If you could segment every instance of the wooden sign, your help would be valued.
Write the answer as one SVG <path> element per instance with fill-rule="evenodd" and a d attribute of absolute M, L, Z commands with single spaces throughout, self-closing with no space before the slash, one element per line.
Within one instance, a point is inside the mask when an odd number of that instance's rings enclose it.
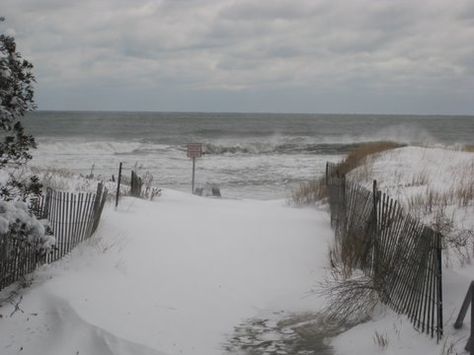
<path fill-rule="evenodd" d="M 202 144 L 200 143 L 190 143 L 192 144 L 187 144 L 187 157 L 192 159 L 193 164 L 192 165 L 192 193 L 194 193 L 195 179 L 195 164 L 196 158 L 200 158 L 202 155 Z"/>
<path fill-rule="evenodd" d="M 200 143 L 192 143 L 187 145 L 187 156 L 194 159 L 196 158 L 200 158 L 202 155 L 202 144 Z"/>

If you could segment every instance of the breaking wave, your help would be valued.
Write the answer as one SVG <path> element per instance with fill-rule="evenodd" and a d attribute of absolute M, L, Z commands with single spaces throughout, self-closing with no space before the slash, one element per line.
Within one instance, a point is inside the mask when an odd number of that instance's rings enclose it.
<path fill-rule="evenodd" d="M 332 155 L 345 154 L 363 143 L 351 143 L 347 144 L 341 143 L 318 143 L 308 144 L 284 143 L 280 144 L 262 143 L 248 143 L 246 144 L 225 145 L 205 144 L 204 147 L 205 154 L 217 155 L 228 154 L 313 154 Z"/>

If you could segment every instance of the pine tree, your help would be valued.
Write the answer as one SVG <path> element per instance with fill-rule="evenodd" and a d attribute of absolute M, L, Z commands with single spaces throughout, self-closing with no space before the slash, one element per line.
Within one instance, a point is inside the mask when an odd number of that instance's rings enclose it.
<path fill-rule="evenodd" d="M 36 81 L 32 72 L 33 65 L 22 57 L 16 50 L 16 46 L 15 39 L 11 36 L 2 33 L 0 36 L 0 168 L 10 165 L 22 165 L 32 158 L 28 149 L 36 147 L 34 138 L 26 133 L 22 124 L 21 120 L 27 112 L 35 109 L 33 83 Z M 0 18 L 0 22 L 4 22 L 4 18 Z"/>
<path fill-rule="evenodd" d="M 5 34 L 0 34 L 0 169 L 9 166 L 15 168 L 24 164 L 32 158 L 29 149 L 37 147 L 33 136 L 26 133 L 21 121 L 26 113 L 36 108 L 33 98 L 34 93 L 33 86 L 35 79 L 32 73 L 33 65 L 22 57 L 16 50 L 16 44 L 13 37 Z M 0 200 L 12 200 L 21 199 L 25 201 L 30 197 L 38 196 L 41 192 L 41 185 L 37 176 L 19 178 L 10 172 L 8 181 L 0 186 Z M 4 21 L 4 17 L 0 17 L 0 23 Z"/>

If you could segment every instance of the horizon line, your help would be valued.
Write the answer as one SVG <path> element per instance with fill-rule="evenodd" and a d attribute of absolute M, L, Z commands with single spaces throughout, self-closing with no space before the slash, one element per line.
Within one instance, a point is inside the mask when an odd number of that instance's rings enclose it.
<path fill-rule="evenodd" d="M 178 113 L 201 114 L 251 114 L 262 115 L 266 114 L 279 115 L 304 115 L 308 116 L 313 115 L 338 116 L 338 115 L 357 116 L 414 116 L 449 117 L 474 117 L 474 113 L 470 114 L 450 113 L 382 113 L 372 112 L 374 113 L 342 112 L 337 113 L 331 112 L 282 112 L 260 111 L 203 111 L 199 110 L 195 111 L 191 110 L 165 110 L 161 111 L 153 110 L 126 110 L 104 109 L 38 109 L 27 113 L 27 114 L 37 112 L 57 112 L 80 113 Z"/>

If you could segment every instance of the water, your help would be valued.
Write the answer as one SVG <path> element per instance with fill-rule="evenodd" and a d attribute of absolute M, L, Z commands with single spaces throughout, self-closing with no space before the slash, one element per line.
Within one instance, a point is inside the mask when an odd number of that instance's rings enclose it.
<path fill-rule="evenodd" d="M 155 177 L 156 185 L 190 192 L 191 172 L 191 162 L 186 156 L 186 144 L 192 142 L 204 143 L 207 154 L 197 161 L 196 185 L 217 184 L 225 197 L 269 199 L 286 197 L 296 184 L 323 173 L 326 161 L 336 161 L 358 144 L 370 141 L 389 140 L 410 144 L 451 145 L 473 144 L 474 117 L 424 116 L 330 115 L 276 114 L 120 112 L 34 112 L 25 119 L 25 126 L 36 137 L 39 147 L 34 153 L 32 165 L 65 168 L 81 174 L 89 174 L 93 166 L 93 173 L 108 178 L 117 172 L 119 162 L 123 162 L 127 173 L 134 166 L 141 172 L 150 171 Z"/>

